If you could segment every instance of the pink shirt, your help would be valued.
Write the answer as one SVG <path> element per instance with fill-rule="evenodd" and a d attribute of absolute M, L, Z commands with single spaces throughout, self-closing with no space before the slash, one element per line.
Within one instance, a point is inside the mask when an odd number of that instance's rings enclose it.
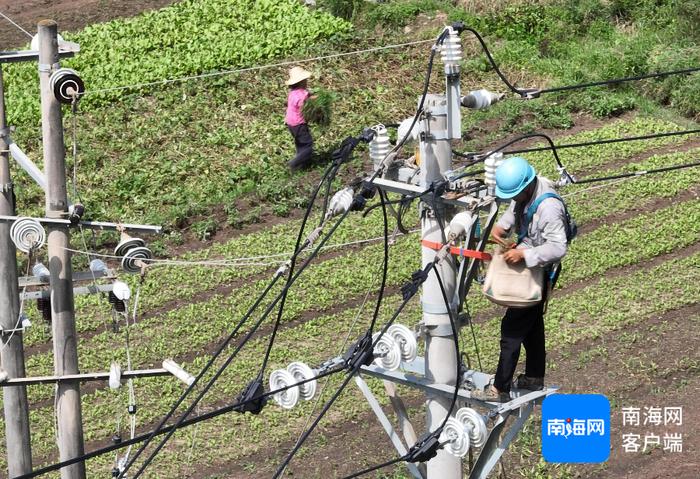
<path fill-rule="evenodd" d="M 296 88 L 289 91 L 285 121 L 288 126 L 296 126 L 305 123 L 305 119 L 303 118 L 302 111 L 303 104 L 310 95 L 308 90 L 301 88 Z"/>

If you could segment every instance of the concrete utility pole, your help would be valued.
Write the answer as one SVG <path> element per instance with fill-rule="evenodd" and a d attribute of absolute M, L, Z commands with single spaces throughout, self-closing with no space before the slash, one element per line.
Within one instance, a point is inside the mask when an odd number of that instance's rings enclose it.
<path fill-rule="evenodd" d="M 426 377 L 435 383 L 456 385 L 458 364 L 449 314 L 436 275 L 431 273 L 423 286 L 422 303 L 424 324 L 426 329 L 425 372 Z M 427 95 L 425 103 L 425 116 L 420 144 L 421 172 L 421 187 L 426 188 L 434 181 L 443 179 L 443 174 L 451 168 L 451 149 L 447 133 L 447 101 L 444 95 Z M 446 214 L 448 208 L 443 202 L 433 205 L 434 209 L 423 207 L 421 213 L 422 239 L 435 243 L 445 243 L 443 232 L 437 219 L 437 214 L 444 218 L 444 225 L 449 224 L 450 215 Z M 427 478 L 452 479 L 462 479 L 461 459 L 441 449 L 436 457 L 427 463 Z M 428 396 L 427 410 L 428 431 L 434 431 L 441 425 L 450 408 L 451 400 L 445 397 Z M 456 269 L 454 259 L 450 256 L 435 266 L 439 273 L 447 296 L 451 302 L 454 298 L 456 283 Z M 437 251 L 422 245 L 422 267 L 434 261 Z M 443 211 L 434 211 L 439 208 Z"/>
<path fill-rule="evenodd" d="M 0 333 L 2 341 L 2 348 L 0 352 L 0 362 L 9 378 L 20 378 L 25 376 L 23 344 L 23 332 L 17 330 L 21 325 L 19 321 L 19 301 L 16 250 L 9 234 L 11 223 L 0 222 L 0 326 L 6 333 Z M 6 443 L 9 476 L 13 477 L 31 472 L 32 463 L 27 394 L 25 386 L 4 389 L 3 398 Z M 0 134 L 0 215 L 14 215 L 13 188 L 10 175 L 8 146 L 3 135 Z M 5 133 L 7 128 L 2 67 L 0 63 L 0 132 Z"/>
<path fill-rule="evenodd" d="M 40 78 L 44 169 L 48 183 L 46 199 L 46 217 L 51 218 L 65 218 L 68 211 L 68 203 L 65 170 L 65 147 L 64 143 L 61 105 L 55 97 L 50 84 L 51 73 L 59 66 L 57 23 L 48 19 L 38 23 L 39 45 L 39 74 Z M 77 335 L 75 325 L 71 254 L 67 250 L 70 246 L 70 234 L 67 226 L 49 225 L 47 229 L 51 295 L 54 358 L 55 375 L 60 376 L 78 373 Z M 60 460 L 67 460 L 82 455 L 84 451 L 80 390 L 79 381 L 59 381 L 57 391 L 58 443 Z M 82 479 L 86 477 L 84 461 L 61 469 L 61 478 L 66 479 Z"/>

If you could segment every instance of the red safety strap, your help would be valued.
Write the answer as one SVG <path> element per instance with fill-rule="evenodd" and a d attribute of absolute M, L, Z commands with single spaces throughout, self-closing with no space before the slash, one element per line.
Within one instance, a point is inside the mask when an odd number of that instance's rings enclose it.
<path fill-rule="evenodd" d="M 476 250 L 460 248 L 455 246 L 450 247 L 450 252 L 452 255 L 472 258 L 478 259 L 482 261 L 490 261 L 492 258 L 491 254 L 484 252 Z M 430 249 L 437 251 L 441 249 L 444 245 L 440 242 L 436 242 L 423 239 L 421 242 L 422 245 Z"/>

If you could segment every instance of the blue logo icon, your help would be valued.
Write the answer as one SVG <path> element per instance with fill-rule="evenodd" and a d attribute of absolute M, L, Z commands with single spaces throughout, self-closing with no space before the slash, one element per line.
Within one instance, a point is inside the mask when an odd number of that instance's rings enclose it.
<path fill-rule="evenodd" d="M 604 395 L 594 394 L 556 394 L 545 398 L 542 407 L 542 455 L 547 462 L 562 463 L 599 463 L 607 460 L 610 453 L 610 403 Z"/>

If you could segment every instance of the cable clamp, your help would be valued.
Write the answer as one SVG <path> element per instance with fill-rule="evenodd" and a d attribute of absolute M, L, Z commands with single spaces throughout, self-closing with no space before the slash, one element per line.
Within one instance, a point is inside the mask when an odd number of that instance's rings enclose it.
<path fill-rule="evenodd" d="M 275 276 L 281 276 L 287 273 L 289 270 L 291 266 L 291 262 L 289 259 L 280 265 L 275 274 Z"/>
<path fill-rule="evenodd" d="M 529 100 L 535 99 L 540 97 L 542 91 L 536 88 L 529 88 L 527 89 L 519 89 L 517 90 L 519 94 L 520 94 L 522 99 Z"/>
<path fill-rule="evenodd" d="M 442 427 L 427 436 L 423 438 L 411 447 L 406 455 L 406 461 L 412 463 L 419 463 L 426 462 L 435 457 L 438 451 L 442 446 L 439 440 L 439 437 L 442 432 Z"/>
<path fill-rule="evenodd" d="M 358 370 L 362 366 L 369 366 L 374 359 L 374 352 L 372 347 L 373 343 L 372 336 L 368 332 L 352 345 L 343 356 L 344 361 L 346 365 L 351 371 Z"/>
<path fill-rule="evenodd" d="M 12 191 L 13 189 L 13 183 L 11 182 L 7 182 L 9 183 L 1 184 L 0 185 L 0 193 L 8 193 Z"/>
<path fill-rule="evenodd" d="M 411 277 L 410 281 L 401 287 L 401 291 L 402 295 L 404 301 L 408 300 L 416 294 L 420 286 L 427 280 L 428 274 L 430 270 L 434 265 L 434 263 L 428 263 L 424 269 L 420 269 L 414 272 Z"/>
<path fill-rule="evenodd" d="M 232 409 L 235 411 L 241 413 L 249 412 L 255 415 L 259 414 L 267 403 L 267 398 L 263 396 L 264 392 L 264 388 L 261 379 L 258 377 L 249 383 L 239 395 L 236 399 L 236 403 L 242 403 Z"/>

